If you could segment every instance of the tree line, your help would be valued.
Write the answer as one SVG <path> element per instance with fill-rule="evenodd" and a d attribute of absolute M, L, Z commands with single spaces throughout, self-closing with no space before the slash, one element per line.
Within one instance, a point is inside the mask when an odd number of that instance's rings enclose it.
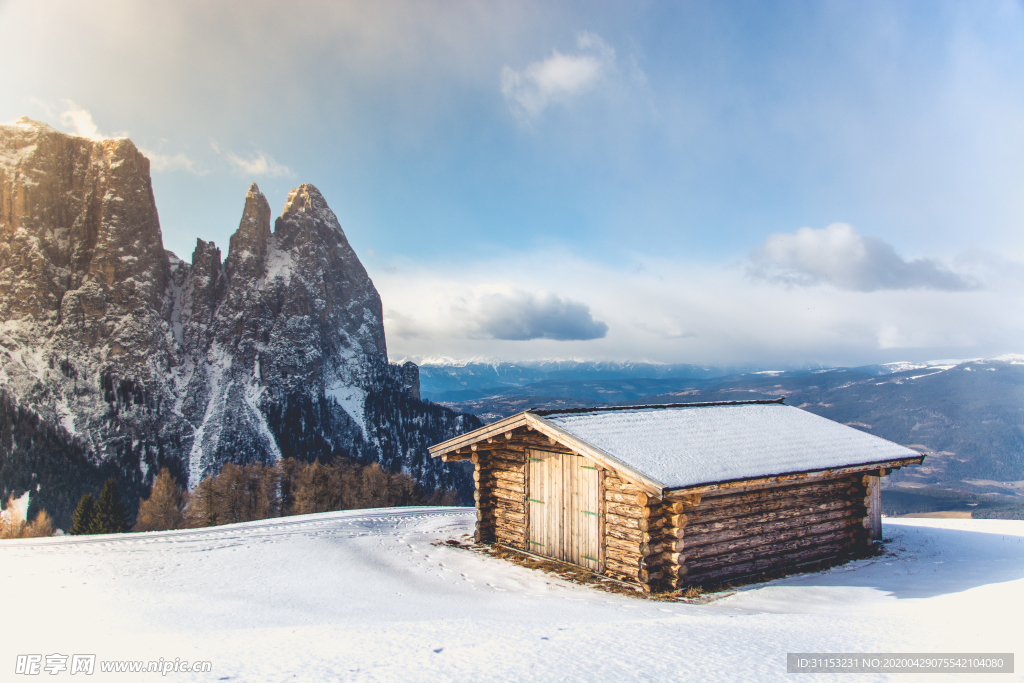
<path fill-rule="evenodd" d="M 24 518 L 19 501 L 11 495 L 0 515 L 0 539 L 47 537 L 53 535 L 54 531 L 51 518 L 45 510 L 40 510 L 30 522 Z"/>
<path fill-rule="evenodd" d="M 207 477 L 190 492 L 184 489 L 165 467 L 155 479 L 148 498 L 140 500 L 138 514 L 132 522 L 114 479 L 107 480 L 98 499 L 87 493 L 83 495 L 74 513 L 70 534 L 118 533 L 128 531 L 156 531 L 183 528 L 196 528 L 279 517 L 339 510 L 418 505 L 460 505 L 459 497 L 454 490 L 438 490 L 426 497 L 418 484 L 408 474 L 387 472 L 376 463 L 364 466 L 340 459 L 325 464 L 315 461 L 311 463 L 285 458 L 270 466 L 259 464 L 238 465 L 227 462 L 217 475 Z"/>

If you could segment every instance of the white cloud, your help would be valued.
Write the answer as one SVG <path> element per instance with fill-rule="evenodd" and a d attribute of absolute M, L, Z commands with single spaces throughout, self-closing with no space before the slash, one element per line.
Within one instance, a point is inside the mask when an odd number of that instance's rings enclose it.
<path fill-rule="evenodd" d="M 480 297 L 474 316 L 477 328 L 482 335 L 492 339 L 522 341 L 545 339 L 564 341 L 583 341 L 602 338 L 607 335 L 608 327 L 604 322 L 594 320 L 589 307 L 581 302 L 565 299 L 549 292 L 532 293 L 519 290 L 511 293 L 491 293 Z"/>
<path fill-rule="evenodd" d="M 100 132 L 91 112 L 71 100 L 61 100 L 60 113 L 47 103 L 33 96 L 32 103 L 41 108 L 50 120 L 57 119 L 65 129 L 75 135 L 93 140 L 102 140 L 129 136 L 124 132 L 113 135 L 106 135 Z M 208 171 L 200 170 L 195 162 L 183 153 L 165 154 L 139 147 L 139 151 L 149 159 L 152 172 L 183 170 L 198 175 L 205 175 Z"/>
<path fill-rule="evenodd" d="M 615 65 L 615 51 L 596 34 L 585 32 L 578 35 L 577 46 L 580 51 L 575 54 L 563 54 L 555 49 L 547 59 L 529 64 L 520 72 L 505 65 L 501 77 L 501 90 L 512 112 L 520 118 L 527 119 L 538 117 L 551 103 L 564 103 L 596 86 Z"/>
<path fill-rule="evenodd" d="M 206 175 L 208 171 L 198 169 L 196 163 L 184 154 L 180 152 L 173 155 L 166 155 L 141 148 L 139 149 L 150 161 L 152 171 L 166 171 L 183 170 L 198 175 Z"/>
<path fill-rule="evenodd" d="M 546 291 L 531 292 L 491 283 L 468 286 L 456 292 L 457 285 L 445 287 L 452 295 L 445 299 L 434 299 L 433 305 L 415 305 L 406 309 L 391 307 L 385 310 L 385 324 L 389 335 L 404 339 L 432 339 L 455 337 L 467 340 L 495 340 L 521 342 L 534 340 L 585 341 L 604 338 L 608 331 L 608 325 L 594 318 L 587 304 Z"/>
<path fill-rule="evenodd" d="M 64 108 L 59 115 L 60 122 L 66 127 L 70 127 L 75 135 L 95 140 L 101 140 L 110 137 L 100 133 L 89 111 L 69 100 L 63 100 L 62 104 Z"/>
<path fill-rule="evenodd" d="M 214 151 L 220 154 L 241 174 L 251 176 L 282 177 L 291 177 L 296 174 L 288 167 L 279 163 L 266 153 L 256 150 L 253 156 L 249 159 L 242 158 L 227 150 L 221 150 L 216 143 L 212 141 L 211 146 Z"/>
<path fill-rule="evenodd" d="M 904 260 L 892 246 L 877 238 L 861 236 L 850 224 L 834 223 L 823 229 L 801 228 L 794 233 L 778 233 L 770 235 L 762 246 L 752 253 L 748 272 L 752 277 L 795 285 L 829 284 L 840 289 L 868 292 L 878 290 L 929 289 L 959 291 L 976 287 L 977 283 L 934 259 Z"/>
<path fill-rule="evenodd" d="M 383 301 L 389 350 L 397 357 L 442 355 L 456 357 L 484 356 L 514 360 L 561 357 L 725 364 L 762 363 L 797 364 L 816 362 L 844 365 L 892 361 L 895 353 L 915 359 L 988 356 L 1021 351 L 1019 339 L 1024 339 L 1024 290 L 1017 286 L 954 291 L 923 289 L 861 291 L 828 287 L 783 287 L 746 277 L 742 269 L 644 257 L 644 271 L 595 264 L 564 253 L 505 254 L 486 261 L 404 265 L 391 271 L 368 264 Z M 536 334 L 529 299 L 543 301 L 543 292 L 557 292 L 561 302 L 581 302 L 594 325 L 607 325 L 606 335 L 585 340 L 557 340 L 554 333 Z"/>

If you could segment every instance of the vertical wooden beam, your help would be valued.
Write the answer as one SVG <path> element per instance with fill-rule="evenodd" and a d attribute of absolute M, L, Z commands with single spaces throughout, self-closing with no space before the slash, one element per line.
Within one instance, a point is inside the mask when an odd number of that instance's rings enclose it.
<path fill-rule="evenodd" d="M 881 476 L 870 475 L 865 478 L 868 487 L 866 499 L 868 504 L 867 507 L 867 512 L 869 520 L 870 541 L 882 541 L 881 498 Z"/>
<path fill-rule="evenodd" d="M 482 489 L 480 459 L 478 454 L 474 452 L 470 458 L 474 466 L 473 481 L 474 479 L 475 492 L 474 496 L 477 510 L 477 519 L 474 537 L 474 541 L 478 543 L 486 542 L 487 508 L 486 501 Z"/>
<path fill-rule="evenodd" d="M 528 551 L 533 551 L 534 549 L 530 541 L 535 539 L 532 531 L 531 508 L 531 500 L 534 496 L 531 487 L 531 454 L 529 449 L 524 449 L 524 482 L 525 500 L 524 505 L 525 521 L 524 525 L 525 529 L 525 537 L 523 540 L 523 548 Z M 511 433 L 507 431 L 504 436 L 507 442 L 511 437 Z"/>
<path fill-rule="evenodd" d="M 600 467 L 599 472 L 598 493 L 599 533 L 599 565 L 598 572 L 603 573 L 606 569 L 606 535 L 605 514 L 606 510 L 605 493 L 605 481 L 606 471 L 604 467 Z"/>

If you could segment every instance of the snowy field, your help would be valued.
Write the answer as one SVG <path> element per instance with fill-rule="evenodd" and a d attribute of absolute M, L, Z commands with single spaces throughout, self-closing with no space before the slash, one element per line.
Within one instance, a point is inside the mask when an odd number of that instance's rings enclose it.
<path fill-rule="evenodd" d="M 884 675 L 785 674 L 786 652 L 1015 652 L 1024 655 L 1024 521 L 921 519 L 885 520 L 891 555 L 763 584 L 704 605 L 653 601 L 597 591 L 480 554 L 432 543 L 470 533 L 475 513 L 463 508 L 402 508 L 320 514 L 196 530 L 124 535 L 0 542 L 0 572 L 5 590 L 1 669 L 13 673 L 17 654 L 97 654 L 97 660 L 210 660 L 213 673 L 113 674 L 76 675 L 0 676 L 2 680 L 405 681 L 653 681 L 888 680 Z M 893 680 L 1024 680 L 1016 675 L 893 675 Z"/>

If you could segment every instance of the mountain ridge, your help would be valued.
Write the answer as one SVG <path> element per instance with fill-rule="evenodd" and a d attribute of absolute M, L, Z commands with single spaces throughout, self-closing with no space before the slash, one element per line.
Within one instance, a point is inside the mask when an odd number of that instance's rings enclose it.
<path fill-rule="evenodd" d="M 504 386 L 490 393 L 478 388 L 475 393 L 487 395 L 462 398 L 457 391 L 431 394 L 448 407 L 474 413 L 487 422 L 527 409 L 576 408 L 598 405 L 632 405 L 650 403 L 681 403 L 723 400 L 783 398 L 792 405 L 907 446 L 927 455 L 925 466 L 896 472 L 890 479 L 903 486 L 927 485 L 1017 497 L 1024 489 L 1024 355 L 1008 354 L 996 358 L 920 363 L 899 362 L 872 366 L 793 371 L 763 371 L 711 378 L 584 380 L 543 380 L 522 386 Z"/>
<path fill-rule="evenodd" d="M 271 462 L 281 457 L 327 460 L 339 456 L 407 471 L 427 490 L 456 487 L 466 497 L 473 486 L 464 472 L 431 461 L 425 447 L 478 425 L 478 419 L 420 401 L 416 365 L 388 363 L 381 298 L 320 191 L 306 183 L 292 190 L 272 229 L 270 204 L 255 184 L 250 187 L 226 259 L 214 243 L 198 239 L 190 263 L 165 250 L 147 160 L 128 138 L 93 140 L 67 135 L 25 118 L 14 124 L 0 127 L 0 392 L 4 392 L 8 441 L 0 443 L 0 480 L 4 496 L 35 488 L 32 498 L 66 524 L 68 499 L 100 473 L 117 475 L 131 495 L 143 492 L 162 466 L 192 486 L 227 462 Z M 25 432 L 42 424 L 57 428 L 49 457 L 33 451 Z M 56 463 L 76 452 L 68 472 L 40 465 L 40 457 Z"/>

